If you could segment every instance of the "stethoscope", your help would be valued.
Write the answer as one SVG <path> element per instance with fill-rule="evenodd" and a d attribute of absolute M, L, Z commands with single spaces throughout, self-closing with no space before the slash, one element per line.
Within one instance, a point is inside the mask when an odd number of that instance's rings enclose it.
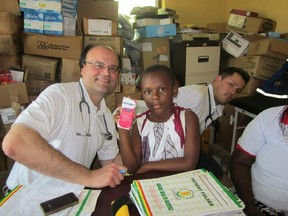
<path fill-rule="evenodd" d="M 212 117 L 214 113 L 215 112 L 211 113 L 211 99 L 209 87 L 208 88 L 208 95 L 209 109 L 209 114 L 206 118 L 205 120 L 205 124 L 206 126 L 209 119 L 211 120 L 211 123 L 213 126 L 214 120 Z"/>
<path fill-rule="evenodd" d="M 83 88 L 80 82 L 79 81 L 79 85 L 81 94 L 81 99 L 79 103 L 79 108 L 81 116 L 82 124 L 83 124 L 84 132 L 86 134 L 82 134 L 78 132 L 76 132 L 77 137 L 78 136 L 85 136 L 89 137 L 91 136 L 90 129 L 91 122 L 90 117 L 90 107 L 89 105 L 85 99 Z M 113 137 L 111 133 L 108 129 L 106 119 L 104 114 L 103 113 L 103 118 L 106 131 L 106 133 L 104 133 L 104 138 L 107 140 L 111 140 Z M 82 107 L 85 106 L 86 106 L 88 114 L 88 128 L 87 130 L 85 124 L 84 120 Z"/>

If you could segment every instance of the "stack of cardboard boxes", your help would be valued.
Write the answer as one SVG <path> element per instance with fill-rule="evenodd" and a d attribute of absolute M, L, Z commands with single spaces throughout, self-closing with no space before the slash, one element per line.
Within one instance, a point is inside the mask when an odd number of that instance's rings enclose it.
<path fill-rule="evenodd" d="M 3 138 L 13 122 L 19 113 L 22 105 L 26 105 L 29 101 L 25 83 L 24 82 L 25 77 L 23 72 L 19 71 L 21 66 L 21 56 L 23 49 L 22 44 L 20 39 L 23 26 L 22 20 L 20 16 L 20 12 L 19 8 L 17 4 L 17 0 L 11 1 L 1 1 L 0 4 L 0 51 L 0 116 L 0 138 Z M 13 68 L 12 72 L 9 68 Z M 14 81 L 13 79 L 17 80 L 18 82 Z"/>
<path fill-rule="evenodd" d="M 239 67 L 247 71 L 251 77 L 249 82 L 238 97 L 254 95 L 256 91 L 264 82 L 270 78 L 283 67 L 284 63 L 288 56 L 288 41 L 280 38 L 276 38 L 275 35 L 276 22 L 266 18 L 262 18 L 255 12 L 239 10 L 232 10 L 226 27 L 228 33 L 223 41 L 223 49 L 229 54 L 229 58 L 222 60 L 222 68 L 229 67 Z M 217 143 L 221 146 L 213 150 L 213 154 L 217 155 L 222 163 L 224 160 L 224 165 L 227 169 L 231 148 L 233 129 L 233 118 L 235 114 L 235 107 L 228 104 L 225 106 L 224 115 L 219 120 L 219 130 L 217 139 Z M 236 141 L 239 139 L 246 125 L 253 119 L 245 115 L 238 115 L 238 127 L 242 127 L 242 130 L 237 130 Z"/>
<path fill-rule="evenodd" d="M 18 64 L 23 70 L 28 71 L 28 77 L 26 83 L 30 102 L 36 98 L 46 87 L 56 82 L 65 82 L 78 81 L 80 77 L 79 59 L 83 47 L 89 44 L 97 44 L 108 45 L 115 49 L 120 56 L 127 62 L 131 60 L 123 53 L 124 42 L 122 37 L 118 35 L 118 2 L 110 1 L 103 1 L 83 0 L 79 1 L 71 0 L 32 0 L 23 0 L 19 1 L 14 0 L 12 5 L 18 9 L 18 14 L 22 10 L 23 19 L 18 18 L 21 24 L 25 26 L 21 33 L 23 44 L 23 50 L 19 51 L 15 49 L 7 48 L 10 52 L 19 53 L 18 58 L 18 62 L 13 62 L 7 68 Z M 135 74 L 132 73 L 131 64 L 123 64 L 123 70 L 130 73 L 123 76 L 123 86 L 121 89 L 121 76 L 119 76 L 118 82 L 114 91 L 107 98 L 108 106 L 113 110 L 121 101 L 117 100 L 116 94 L 121 94 L 125 86 L 133 84 L 133 92 L 127 90 L 124 96 L 129 96 L 133 93 L 133 97 L 140 98 L 140 94 L 135 90 Z M 5 4 L 12 3 L 11 1 L 5 0 Z M 48 17 L 51 17 L 50 23 L 47 22 Z M 68 23 L 72 23 L 67 31 Z M 42 16 L 44 19 L 37 19 Z M 57 19 L 51 18 L 57 16 Z"/>
<path fill-rule="evenodd" d="M 249 82 L 238 97 L 254 95 L 256 91 L 264 82 L 270 78 L 283 67 L 285 61 L 288 56 L 288 41 L 279 38 L 269 37 L 267 36 L 272 34 L 276 27 L 276 23 L 268 19 L 259 17 L 258 13 L 238 10 L 232 10 L 226 28 L 228 32 L 227 36 L 223 39 L 223 49 L 230 54 L 229 58 L 222 62 L 222 67 L 240 67 L 247 71 L 251 77 Z M 211 149 L 212 154 L 219 160 L 223 168 L 228 172 L 229 155 L 230 157 L 233 129 L 233 118 L 235 114 L 235 107 L 228 104 L 225 106 L 224 115 L 219 120 L 219 130 L 217 140 L 218 145 Z M 237 130 L 235 135 L 236 137 L 236 142 L 243 132 L 246 125 L 253 119 L 245 115 L 238 115 L 238 127 L 242 127 L 242 130 Z"/>
<path fill-rule="evenodd" d="M 275 31 L 276 23 L 270 19 L 260 18 L 256 12 L 243 11 L 235 9 L 231 11 L 227 26 L 228 34 L 223 41 L 223 48 L 232 56 L 225 62 L 223 62 L 223 67 L 240 67 L 247 71 L 251 75 L 251 80 L 242 92 L 245 95 L 252 95 L 256 93 L 256 88 L 260 87 L 262 83 L 272 77 L 275 73 L 281 69 L 288 55 L 288 41 L 279 38 L 269 37 L 266 35 L 272 35 L 272 32 Z"/>
<path fill-rule="evenodd" d="M 156 64 L 163 64 L 170 67 L 170 55 L 169 38 L 176 35 L 175 12 L 173 14 L 165 13 L 162 9 L 161 11 L 157 11 L 153 14 L 149 14 L 141 13 L 137 14 L 135 18 L 135 24 L 137 41 L 141 46 L 141 65 L 143 69 L 151 65 Z"/>
<path fill-rule="evenodd" d="M 31 100 L 38 96 L 46 87 L 56 82 L 69 80 L 70 76 L 66 76 L 66 70 L 67 64 L 73 65 L 73 70 L 68 72 L 72 76 L 79 78 L 81 75 L 75 76 L 74 73 L 76 69 L 79 75 L 79 66 L 72 63 L 78 60 L 83 47 L 82 43 L 82 35 L 76 36 L 76 5 L 75 1 L 69 1 L 55 0 L 51 1 L 43 0 L 36 1 L 24 0 L 20 0 L 19 4 L 20 9 L 23 13 L 24 30 L 23 37 L 24 54 L 22 57 L 22 69 L 28 70 L 27 89 Z M 59 72 L 59 65 L 61 68 L 61 75 Z M 66 8 L 68 4 L 70 8 Z M 74 23 L 70 21 L 74 19 Z M 66 21 L 70 24 L 69 26 Z"/>

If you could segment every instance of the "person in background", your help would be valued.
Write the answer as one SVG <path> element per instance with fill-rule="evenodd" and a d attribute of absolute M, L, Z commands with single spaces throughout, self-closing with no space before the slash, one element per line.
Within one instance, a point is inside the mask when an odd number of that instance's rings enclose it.
<path fill-rule="evenodd" d="M 217 76 L 211 84 L 205 85 L 198 84 L 192 85 L 183 86 L 179 88 L 179 92 L 177 96 L 173 101 L 184 108 L 189 108 L 196 113 L 199 119 L 200 125 L 200 133 L 202 134 L 210 125 L 212 123 L 223 114 L 224 105 L 228 103 L 237 96 L 237 94 L 241 92 L 249 81 L 250 77 L 247 72 L 240 68 L 233 67 L 229 67 L 222 70 Z"/>
<path fill-rule="evenodd" d="M 228 103 L 237 96 L 237 94 L 241 92 L 249 81 L 250 77 L 247 72 L 240 68 L 232 67 L 228 67 L 219 72 L 219 73 L 212 83 L 207 85 L 205 84 L 198 84 L 190 85 L 179 87 L 177 96 L 174 98 L 174 102 L 179 106 L 189 109 L 196 113 L 199 119 L 200 129 L 200 135 L 213 123 L 223 114 L 224 105 Z M 203 168 L 211 172 L 221 180 L 223 173 L 221 168 L 213 158 L 205 152 L 201 151 L 199 162 L 197 168 Z M 142 110 L 145 110 L 145 105 L 144 101 L 138 100 L 137 103 L 138 106 L 142 107 Z"/>
<path fill-rule="evenodd" d="M 119 184 L 123 180 L 123 176 L 118 170 L 127 170 L 122 164 L 117 143 L 115 123 L 111 111 L 107 108 L 104 97 L 115 88 L 115 84 L 118 76 L 120 63 L 117 53 L 109 47 L 103 46 L 88 45 L 82 52 L 80 58 L 81 77 L 79 82 L 63 83 L 57 83 L 46 88 L 18 117 L 3 141 L 2 147 L 6 155 L 16 161 L 6 182 L 6 187 L 9 191 L 18 185 L 28 185 L 41 175 L 45 175 L 88 187 L 95 187 L 99 188 L 107 186 L 114 187 Z M 102 165 L 101 168 L 93 170 L 89 169 L 96 154 Z"/>
<path fill-rule="evenodd" d="M 199 123 L 197 115 L 190 110 L 182 108 L 173 103 L 173 98 L 177 95 L 178 89 L 174 75 L 170 69 L 164 65 L 152 65 L 145 69 L 141 74 L 140 82 L 141 94 L 149 110 L 135 117 L 137 122 L 132 126 L 131 137 L 129 130 L 123 129 L 118 127 L 120 150 L 124 166 L 128 167 L 128 172 L 135 173 L 140 173 L 150 171 L 167 171 L 176 172 L 192 170 L 196 168 L 197 163 L 200 151 L 200 140 Z"/>
<path fill-rule="evenodd" d="M 248 125 L 239 139 L 236 147 L 230 158 L 230 173 L 235 188 L 238 195 L 243 201 L 245 205 L 245 213 L 250 216 L 265 215 L 285 216 L 288 215 L 288 156 L 288 105 L 270 108 L 265 110 L 255 117 Z"/>

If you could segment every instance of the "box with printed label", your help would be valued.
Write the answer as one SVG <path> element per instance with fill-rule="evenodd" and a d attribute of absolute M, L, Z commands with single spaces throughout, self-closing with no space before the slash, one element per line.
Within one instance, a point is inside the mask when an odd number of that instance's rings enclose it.
<path fill-rule="evenodd" d="M 263 32 L 275 31 L 276 26 L 276 22 L 273 21 L 269 19 L 262 18 L 256 17 L 251 17 L 241 16 L 239 17 L 243 17 L 243 22 L 238 23 L 234 23 L 228 22 L 227 29 L 227 30 L 232 31 L 234 31 L 241 34 L 262 33 Z"/>
<path fill-rule="evenodd" d="M 61 14 L 49 13 L 44 13 L 43 23 L 44 33 L 45 34 L 59 35 L 63 35 L 63 18 Z"/>
<path fill-rule="evenodd" d="M 82 36 L 64 36 L 50 35 L 46 35 L 32 34 L 24 33 L 23 35 L 24 49 L 24 53 L 26 54 L 39 55 L 45 56 L 52 57 L 64 58 L 79 59 L 82 51 Z"/>
<path fill-rule="evenodd" d="M 104 36 L 84 36 L 84 47 L 88 45 L 88 44 L 103 45 L 109 46 L 114 49 L 118 54 L 122 56 L 123 52 L 123 44 L 124 42 L 122 37 Z"/>
<path fill-rule="evenodd" d="M 18 33 L 22 30 L 23 26 L 23 24 L 21 19 L 19 16 L 15 16 L 15 15 L 9 12 L 0 12 L 0 34 L 13 34 Z"/>
<path fill-rule="evenodd" d="M 98 19 L 99 17 L 103 17 L 112 20 L 117 20 L 118 18 L 118 1 L 111 1 L 85 0 L 80 0 L 82 1 L 78 1 L 77 10 L 77 18 L 79 22 L 79 26 L 83 27 L 83 22 L 84 18 L 94 19 Z"/>
<path fill-rule="evenodd" d="M 44 14 L 42 13 L 37 12 L 33 11 L 25 11 L 24 14 L 24 31 L 27 32 L 42 34 L 43 34 L 43 24 Z"/>
<path fill-rule="evenodd" d="M 262 56 L 242 56 L 238 58 L 232 58 L 227 61 L 226 66 L 229 67 L 240 67 L 249 73 L 250 76 L 266 80 L 270 78 L 278 71 L 283 67 L 284 63 L 284 61 Z"/>
<path fill-rule="evenodd" d="M 28 76 L 29 78 L 33 78 L 47 80 L 54 81 L 57 72 L 59 61 L 59 59 L 55 58 L 43 57 L 39 56 L 27 55 L 23 55 L 22 60 L 22 68 L 24 69 L 28 69 Z"/>
<path fill-rule="evenodd" d="M 139 37 L 158 37 L 175 36 L 176 34 L 176 25 L 174 24 L 168 24 L 166 25 L 161 25 L 147 26 L 141 27 L 137 29 L 136 30 L 139 35 Z"/>
<path fill-rule="evenodd" d="M 163 64 L 169 67 L 170 67 L 170 54 L 169 39 L 168 37 L 164 37 L 162 38 L 142 38 L 138 41 L 141 45 L 142 51 L 142 55 L 141 60 L 143 68 L 145 68 L 151 65 L 156 64 Z"/>
<path fill-rule="evenodd" d="M 19 34 L 14 34 L 12 35 L 0 35 L 0 55 L 7 55 L 11 56 L 16 55 L 20 55 L 22 52 L 22 46 L 20 36 Z"/>
<path fill-rule="evenodd" d="M 84 35 L 89 35 L 108 36 L 117 36 L 118 28 L 118 24 L 117 20 L 101 19 L 92 19 L 84 18 L 83 21 L 83 29 Z"/>
<path fill-rule="evenodd" d="M 56 13 L 61 14 L 62 6 L 62 0 L 20 0 L 19 2 L 20 10 L 24 12 L 31 11 L 39 12 L 44 13 Z"/>

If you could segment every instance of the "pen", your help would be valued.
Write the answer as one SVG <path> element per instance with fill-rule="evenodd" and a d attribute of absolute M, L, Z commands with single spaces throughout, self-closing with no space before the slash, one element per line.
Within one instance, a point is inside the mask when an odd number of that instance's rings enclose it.
<path fill-rule="evenodd" d="M 119 170 L 120 173 L 125 174 L 126 172 L 126 170 Z"/>
<path fill-rule="evenodd" d="M 128 171 L 125 170 L 119 170 L 119 172 L 123 174 L 125 176 L 130 176 L 133 175 L 126 172 Z"/>

